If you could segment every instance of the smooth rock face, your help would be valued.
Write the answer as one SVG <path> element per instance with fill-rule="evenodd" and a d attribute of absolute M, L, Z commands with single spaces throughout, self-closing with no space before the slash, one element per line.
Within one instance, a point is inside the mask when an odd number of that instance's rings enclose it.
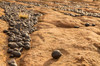
<path fill-rule="evenodd" d="M 56 50 L 52 52 L 52 57 L 55 59 L 59 59 L 61 56 L 62 55 L 60 51 L 58 50 Z"/>

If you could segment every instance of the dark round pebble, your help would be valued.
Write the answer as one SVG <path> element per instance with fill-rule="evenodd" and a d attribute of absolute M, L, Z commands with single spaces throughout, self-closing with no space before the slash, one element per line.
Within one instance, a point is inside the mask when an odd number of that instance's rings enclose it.
<path fill-rule="evenodd" d="M 19 41 L 23 44 L 25 42 L 23 41 Z"/>
<path fill-rule="evenodd" d="M 10 23 L 12 24 L 8 24 L 12 27 L 14 27 L 14 24 Z"/>
<path fill-rule="evenodd" d="M 14 33 L 12 33 L 12 35 L 8 38 L 13 38 L 14 39 L 16 37 Z"/>
<path fill-rule="evenodd" d="M 22 33 L 22 37 L 29 37 L 28 33 Z"/>
<path fill-rule="evenodd" d="M 18 29 L 14 29 L 12 32 L 16 34 L 20 34 L 19 30 Z"/>
<path fill-rule="evenodd" d="M 15 63 L 11 63 L 10 66 L 17 66 L 17 64 Z"/>
<path fill-rule="evenodd" d="M 25 42 L 24 45 L 30 45 L 30 42 Z"/>
<path fill-rule="evenodd" d="M 25 36 L 25 38 L 30 39 L 30 35 L 26 35 L 28 36 Z"/>
<path fill-rule="evenodd" d="M 27 8 L 31 8 L 31 6 L 27 6 Z"/>
<path fill-rule="evenodd" d="M 18 45 L 14 42 L 9 42 L 8 45 L 8 47 L 13 48 L 11 49 L 18 48 Z"/>
<path fill-rule="evenodd" d="M 30 36 L 26 36 L 28 37 L 22 37 L 23 41 L 27 41 L 25 40 L 31 41 Z"/>
<path fill-rule="evenodd" d="M 20 57 L 21 56 L 21 52 L 17 51 L 13 51 L 12 53 L 14 56 L 15 57 Z"/>
<path fill-rule="evenodd" d="M 13 34 L 11 32 L 7 32 L 7 35 L 10 36 Z"/>
<path fill-rule="evenodd" d="M 7 53 L 10 53 L 14 50 L 9 48 L 7 51 Z"/>
<path fill-rule="evenodd" d="M 79 28 L 79 26 L 74 26 L 74 28 Z"/>
<path fill-rule="evenodd" d="M 15 59 L 12 59 L 8 61 L 9 66 L 17 66 L 16 61 L 15 63 Z"/>
<path fill-rule="evenodd" d="M 27 51 L 28 50 L 30 49 L 30 45 L 24 45 L 24 47 Z"/>
<path fill-rule="evenodd" d="M 20 30 L 21 24 L 22 23 L 17 23 L 15 26 L 16 29 Z"/>
<path fill-rule="evenodd" d="M 34 16 L 39 16 L 39 14 L 37 13 L 35 13 Z"/>
<path fill-rule="evenodd" d="M 30 34 L 36 30 L 34 28 L 29 31 Z"/>
<path fill-rule="evenodd" d="M 24 40 L 21 38 L 16 38 L 17 43 L 18 42 Z"/>
<path fill-rule="evenodd" d="M 24 42 L 30 42 L 32 40 L 28 39 L 23 39 Z"/>
<path fill-rule="evenodd" d="M 8 42 L 13 42 L 14 40 L 13 36 L 12 38 L 11 36 L 9 39 L 8 37 Z"/>
<path fill-rule="evenodd" d="M 2 31 L 5 33 L 6 33 L 9 31 L 7 30 Z"/>
<path fill-rule="evenodd" d="M 87 27 L 91 25 L 88 23 L 85 24 L 86 28 Z"/>
<path fill-rule="evenodd" d="M 23 47 L 24 45 L 23 46 L 22 42 L 17 42 L 17 44 L 19 47 Z"/>
<path fill-rule="evenodd" d="M 37 21 L 37 18 L 33 18 L 34 21 Z"/>
<path fill-rule="evenodd" d="M 95 24 L 92 24 L 92 26 L 95 26 Z"/>
<path fill-rule="evenodd" d="M 59 50 L 56 50 L 52 52 L 52 56 L 55 60 L 56 59 L 60 58 L 62 54 L 61 53 Z"/>
<path fill-rule="evenodd" d="M 14 55 L 12 53 L 9 58 L 14 58 Z"/>
<path fill-rule="evenodd" d="M 34 22 L 34 25 L 38 23 L 38 21 L 36 19 Z"/>
<path fill-rule="evenodd" d="M 9 30 L 14 30 L 14 28 L 13 27 L 9 27 Z"/>

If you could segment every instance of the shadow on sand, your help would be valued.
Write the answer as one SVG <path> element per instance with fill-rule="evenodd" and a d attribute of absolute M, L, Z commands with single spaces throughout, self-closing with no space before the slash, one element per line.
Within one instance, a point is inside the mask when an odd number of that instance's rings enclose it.
<path fill-rule="evenodd" d="M 59 59 L 54 59 L 52 58 L 48 60 L 42 65 L 45 66 L 49 66 L 53 63 L 57 61 Z"/>

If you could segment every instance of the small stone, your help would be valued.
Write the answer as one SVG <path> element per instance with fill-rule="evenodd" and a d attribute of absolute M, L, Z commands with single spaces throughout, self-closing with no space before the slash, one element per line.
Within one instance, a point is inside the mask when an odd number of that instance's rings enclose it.
<path fill-rule="evenodd" d="M 8 61 L 9 66 L 17 66 L 15 59 L 12 59 Z"/>
<path fill-rule="evenodd" d="M 37 13 L 35 13 L 34 16 L 39 16 L 39 14 Z"/>
<path fill-rule="evenodd" d="M 14 28 L 13 27 L 9 27 L 9 30 L 14 30 Z"/>
<path fill-rule="evenodd" d="M 24 45 L 30 45 L 30 42 L 25 42 Z"/>
<path fill-rule="evenodd" d="M 92 26 L 95 26 L 95 24 L 92 24 Z"/>
<path fill-rule="evenodd" d="M 30 34 L 36 30 L 34 28 L 29 31 Z"/>
<path fill-rule="evenodd" d="M 19 24 L 15 25 L 15 28 L 19 30 L 20 30 L 21 26 L 20 22 Z"/>
<path fill-rule="evenodd" d="M 25 37 L 29 36 L 28 33 L 23 33 L 22 36 Z"/>
<path fill-rule="evenodd" d="M 24 47 L 27 51 L 28 50 L 30 49 L 30 45 L 24 45 Z"/>
<path fill-rule="evenodd" d="M 62 54 L 61 53 L 59 50 L 55 50 L 52 52 L 52 56 L 55 60 L 56 59 L 60 58 Z"/>
<path fill-rule="evenodd" d="M 12 24 L 8 24 L 12 27 L 14 27 L 14 24 L 10 23 Z"/>
<path fill-rule="evenodd" d="M 33 18 L 34 21 L 37 21 L 37 18 Z"/>
<path fill-rule="evenodd" d="M 15 63 L 15 59 L 12 59 L 8 61 L 8 64 Z"/>
<path fill-rule="evenodd" d="M 28 39 L 23 39 L 24 42 L 30 42 L 32 40 Z"/>
<path fill-rule="evenodd" d="M 9 58 L 14 58 L 14 55 L 12 53 Z"/>
<path fill-rule="evenodd" d="M 18 45 L 14 42 L 9 42 L 8 44 L 8 48 L 9 47 L 13 49 L 18 47 Z"/>
<path fill-rule="evenodd" d="M 23 46 L 22 42 L 17 42 L 17 44 L 19 47 L 23 47 L 24 45 Z"/>
<path fill-rule="evenodd" d="M 29 33 L 31 34 L 33 32 L 37 30 L 37 28 L 35 27 L 31 29 L 30 29 Z"/>
<path fill-rule="evenodd" d="M 14 51 L 18 51 L 19 49 L 18 48 L 14 48 Z"/>
<path fill-rule="evenodd" d="M 13 42 L 14 40 L 13 36 L 12 38 L 11 36 L 9 39 L 8 37 L 8 42 Z"/>
<path fill-rule="evenodd" d="M 86 28 L 87 27 L 91 25 L 88 23 L 85 24 Z"/>
<path fill-rule="evenodd" d="M 30 39 L 30 36 L 27 36 L 24 38 L 29 39 Z"/>
<path fill-rule="evenodd" d="M 25 42 L 23 41 L 19 41 L 23 44 Z"/>
<path fill-rule="evenodd" d="M 31 8 L 31 6 L 27 6 L 27 8 Z"/>
<path fill-rule="evenodd" d="M 13 34 L 11 32 L 7 32 L 7 35 L 10 36 Z"/>
<path fill-rule="evenodd" d="M 36 20 L 34 20 L 34 25 L 38 23 L 38 21 Z"/>
<path fill-rule="evenodd" d="M 23 36 L 23 41 L 26 42 L 28 42 L 32 40 L 30 38 L 28 39 L 24 37 Z"/>
<path fill-rule="evenodd" d="M 20 34 L 19 30 L 18 29 L 14 29 L 12 32 L 16 34 Z"/>
<path fill-rule="evenodd" d="M 15 63 L 11 63 L 10 66 L 17 66 L 17 64 Z"/>
<path fill-rule="evenodd" d="M 74 26 L 74 28 L 79 28 L 79 26 Z"/>
<path fill-rule="evenodd" d="M 28 36 L 25 36 L 25 38 L 30 39 L 30 35 L 26 35 Z"/>
<path fill-rule="evenodd" d="M 7 53 L 10 53 L 14 50 L 9 48 L 7 51 Z"/>
<path fill-rule="evenodd" d="M 9 26 L 10 25 L 12 27 L 14 27 L 17 23 L 14 21 L 10 20 Z"/>
<path fill-rule="evenodd" d="M 21 56 L 21 52 L 17 51 L 13 51 L 12 54 L 16 57 L 20 57 Z"/>
<path fill-rule="evenodd" d="M 16 41 L 17 42 L 22 41 L 22 38 L 18 38 L 17 36 Z"/>
<path fill-rule="evenodd" d="M 6 33 L 9 31 L 7 30 L 2 31 L 5 33 Z"/>

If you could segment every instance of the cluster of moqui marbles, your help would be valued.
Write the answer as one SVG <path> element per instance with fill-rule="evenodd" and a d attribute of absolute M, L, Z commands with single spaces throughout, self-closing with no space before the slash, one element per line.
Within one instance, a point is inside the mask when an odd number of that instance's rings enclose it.
<path fill-rule="evenodd" d="M 95 8 L 92 8 L 92 7 L 88 7 L 89 5 L 88 3 L 85 4 L 84 2 L 80 2 L 80 4 L 77 3 L 74 3 L 74 2 L 70 2 L 70 4 L 58 3 L 57 2 L 51 2 L 51 3 L 56 4 L 58 5 L 59 4 L 59 6 L 51 6 L 42 2 L 26 2 L 26 1 L 20 1 L 24 3 L 30 4 L 35 6 L 39 6 L 39 7 L 42 6 L 42 7 L 46 7 L 46 8 L 53 8 L 56 11 L 56 10 L 58 11 L 61 10 L 61 11 L 69 11 L 69 12 L 73 12 L 77 14 L 72 14 L 72 13 L 64 13 L 65 15 L 68 15 L 73 17 L 79 17 L 79 16 L 92 16 L 92 17 L 100 18 L 100 13 L 97 12 L 89 12 L 80 8 L 85 8 L 85 9 L 93 9 L 93 10 L 96 10 L 99 11 L 98 9 Z M 71 4 L 73 4 L 71 5 Z M 83 4 L 84 3 L 84 4 Z M 80 5 L 81 4 L 81 5 Z"/>
<path fill-rule="evenodd" d="M 38 17 L 42 14 L 38 13 L 34 13 L 33 10 L 26 10 L 27 6 L 20 5 L 13 3 L 5 2 L 1 2 L 0 4 L 0 8 L 1 6 L 4 10 L 5 8 L 5 15 L 4 15 L 1 17 L 0 18 L 6 21 L 7 23 L 8 21 L 9 26 L 8 30 L 4 30 L 3 32 L 7 34 L 9 36 L 8 41 L 8 47 L 9 47 L 7 51 L 7 53 L 11 54 L 10 55 L 10 58 L 19 57 L 21 56 L 21 51 L 22 53 L 23 49 L 29 50 L 30 48 L 30 43 L 31 39 L 29 34 L 30 34 L 36 30 L 36 27 L 34 27 L 35 23 L 36 25 L 38 21 Z M 13 63 L 9 63 L 10 66 L 12 66 L 11 64 Z M 19 13 L 22 13 L 23 11 L 24 15 Z M 28 17 L 25 17 L 26 16 Z"/>

